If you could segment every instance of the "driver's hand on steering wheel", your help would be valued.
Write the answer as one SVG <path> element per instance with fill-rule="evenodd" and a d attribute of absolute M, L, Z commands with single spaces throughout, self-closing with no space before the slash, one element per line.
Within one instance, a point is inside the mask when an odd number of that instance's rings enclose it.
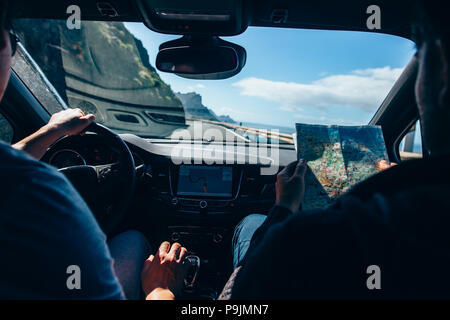
<path fill-rule="evenodd" d="M 85 128 L 89 125 L 95 120 L 95 116 L 93 114 L 89 114 L 85 115 L 81 109 L 77 108 L 75 109 L 67 109 L 56 113 L 52 115 L 47 125 L 50 129 L 58 132 L 61 136 L 68 135 L 76 135 L 82 133 Z"/>
<path fill-rule="evenodd" d="M 145 261 L 142 273 L 141 274 L 142 288 L 146 296 L 146 300 L 173 300 L 183 287 L 186 269 L 183 264 L 183 259 L 186 255 L 187 249 L 183 247 L 178 243 L 173 243 L 172 245 L 166 241 L 161 244 L 156 255 L 152 255 Z"/>
<path fill-rule="evenodd" d="M 73 135 L 82 134 L 83 130 L 95 120 L 95 116 L 92 114 L 85 115 L 82 110 L 77 108 L 78 109 L 67 109 L 59 112 L 52 115 L 48 123 L 32 134 L 26 137 L 20 141 L 12 145 L 13 148 L 24 151 L 37 159 L 40 159 L 51 145 L 60 138 L 67 135 Z"/>
<path fill-rule="evenodd" d="M 287 208 L 293 212 L 298 211 L 303 200 L 305 189 L 305 183 L 304 178 L 307 165 L 305 159 L 300 159 L 299 161 L 295 161 L 286 166 L 277 176 L 276 189 L 276 205 L 281 206 Z"/>

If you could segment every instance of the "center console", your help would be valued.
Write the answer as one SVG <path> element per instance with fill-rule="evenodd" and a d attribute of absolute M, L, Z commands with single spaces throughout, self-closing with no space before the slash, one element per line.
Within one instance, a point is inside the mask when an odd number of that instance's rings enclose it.
<path fill-rule="evenodd" d="M 228 215 L 239 212 L 243 214 L 245 210 L 253 210 L 253 212 L 267 212 L 274 200 L 274 188 L 275 176 L 260 176 L 258 167 L 235 166 L 177 165 L 171 165 L 167 169 L 157 172 L 154 178 L 154 186 L 158 201 L 162 202 L 175 213 L 179 214 L 200 215 Z"/>
<path fill-rule="evenodd" d="M 227 268 L 231 268 L 231 243 L 234 227 L 245 216 L 252 213 L 267 213 L 273 204 L 275 199 L 274 185 L 276 176 L 260 176 L 260 167 L 247 165 L 171 165 L 154 166 L 152 174 L 153 196 L 163 207 L 164 215 L 167 219 L 167 240 L 180 243 L 202 260 L 199 274 L 198 285 L 201 289 L 203 283 L 208 283 L 208 291 L 212 287 L 221 288 L 229 275 Z"/>
<path fill-rule="evenodd" d="M 202 166 L 183 165 L 171 168 L 169 177 L 170 187 L 171 205 L 179 212 L 198 214 L 202 213 L 213 214 L 226 214 L 231 212 L 239 195 L 242 182 L 243 174 L 242 168 L 236 168 L 225 166 Z"/>

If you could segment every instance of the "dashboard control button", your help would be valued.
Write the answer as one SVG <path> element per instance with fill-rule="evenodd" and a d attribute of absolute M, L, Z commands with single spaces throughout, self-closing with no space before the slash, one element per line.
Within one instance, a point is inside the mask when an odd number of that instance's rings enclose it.
<path fill-rule="evenodd" d="M 223 238 L 223 237 L 220 233 L 216 233 L 213 235 L 213 239 L 214 243 L 218 243 L 222 242 Z"/>
<path fill-rule="evenodd" d="M 173 232 L 171 236 L 171 240 L 176 242 L 177 241 L 181 240 L 179 239 L 181 238 L 179 233 L 177 232 Z"/>
<path fill-rule="evenodd" d="M 184 210 L 178 210 L 178 213 L 185 214 L 200 214 L 200 211 Z"/>
<path fill-rule="evenodd" d="M 205 209 L 208 205 L 207 201 L 203 200 L 199 203 L 200 208 Z"/>

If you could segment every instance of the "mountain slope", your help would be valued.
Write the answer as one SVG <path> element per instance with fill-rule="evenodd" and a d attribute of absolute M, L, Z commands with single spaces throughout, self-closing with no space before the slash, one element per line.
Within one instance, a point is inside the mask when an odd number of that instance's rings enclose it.
<path fill-rule="evenodd" d="M 135 38 L 126 28 L 123 23 L 99 22 L 83 22 L 80 30 L 70 30 L 65 26 L 65 21 L 49 20 L 19 20 L 15 27 L 23 40 L 25 47 L 47 76 L 53 83 L 57 80 L 56 88 L 63 93 L 68 86 L 78 90 L 84 90 L 91 94 L 102 96 L 108 94 L 108 98 L 129 103 L 158 106 L 181 107 L 181 104 L 174 94 L 169 85 L 162 81 L 155 69 L 150 65 L 148 53 L 142 45 L 141 41 Z M 78 80 L 70 83 L 61 76 Z"/>
<path fill-rule="evenodd" d="M 212 110 L 203 105 L 202 98 L 200 94 L 194 92 L 184 93 L 177 92 L 175 94 L 182 104 L 184 108 L 186 117 L 188 119 L 200 119 L 218 121 L 217 117 Z"/>
<path fill-rule="evenodd" d="M 181 102 L 184 108 L 185 114 L 187 119 L 200 119 L 216 121 L 232 123 L 236 122 L 228 116 L 221 115 L 219 116 L 214 113 L 214 111 L 203 105 L 202 100 L 202 96 L 195 92 L 183 93 L 177 92 L 175 94 Z"/>

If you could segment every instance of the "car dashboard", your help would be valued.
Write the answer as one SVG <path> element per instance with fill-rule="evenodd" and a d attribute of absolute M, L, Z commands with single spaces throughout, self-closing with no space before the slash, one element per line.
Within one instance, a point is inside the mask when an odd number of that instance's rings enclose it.
<path fill-rule="evenodd" d="M 195 158 L 181 161 L 170 156 L 175 145 L 168 141 L 155 142 L 125 133 L 122 138 L 127 144 L 135 161 L 136 171 L 136 185 L 133 199 L 125 220 L 122 225 L 122 229 L 137 229 L 145 234 L 155 249 L 161 241 L 179 242 L 188 249 L 191 254 L 198 255 L 203 263 L 199 281 L 201 287 L 204 283 L 203 294 L 214 298 L 232 271 L 231 243 L 234 230 L 239 221 L 249 214 L 268 214 L 275 201 L 275 190 L 276 174 L 279 169 L 295 159 L 295 151 L 292 145 L 280 147 L 280 159 L 279 168 L 268 175 L 262 174 L 262 170 L 266 165 L 248 159 L 242 163 L 236 161 L 216 164 L 208 164 Z M 100 136 L 88 133 L 82 136 L 72 136 L 48 151 L 42 160 L 58 168 L 76 165 L 97 165 L 115 162 L 118 157 L 117 151 L 106 145 Z"/>

